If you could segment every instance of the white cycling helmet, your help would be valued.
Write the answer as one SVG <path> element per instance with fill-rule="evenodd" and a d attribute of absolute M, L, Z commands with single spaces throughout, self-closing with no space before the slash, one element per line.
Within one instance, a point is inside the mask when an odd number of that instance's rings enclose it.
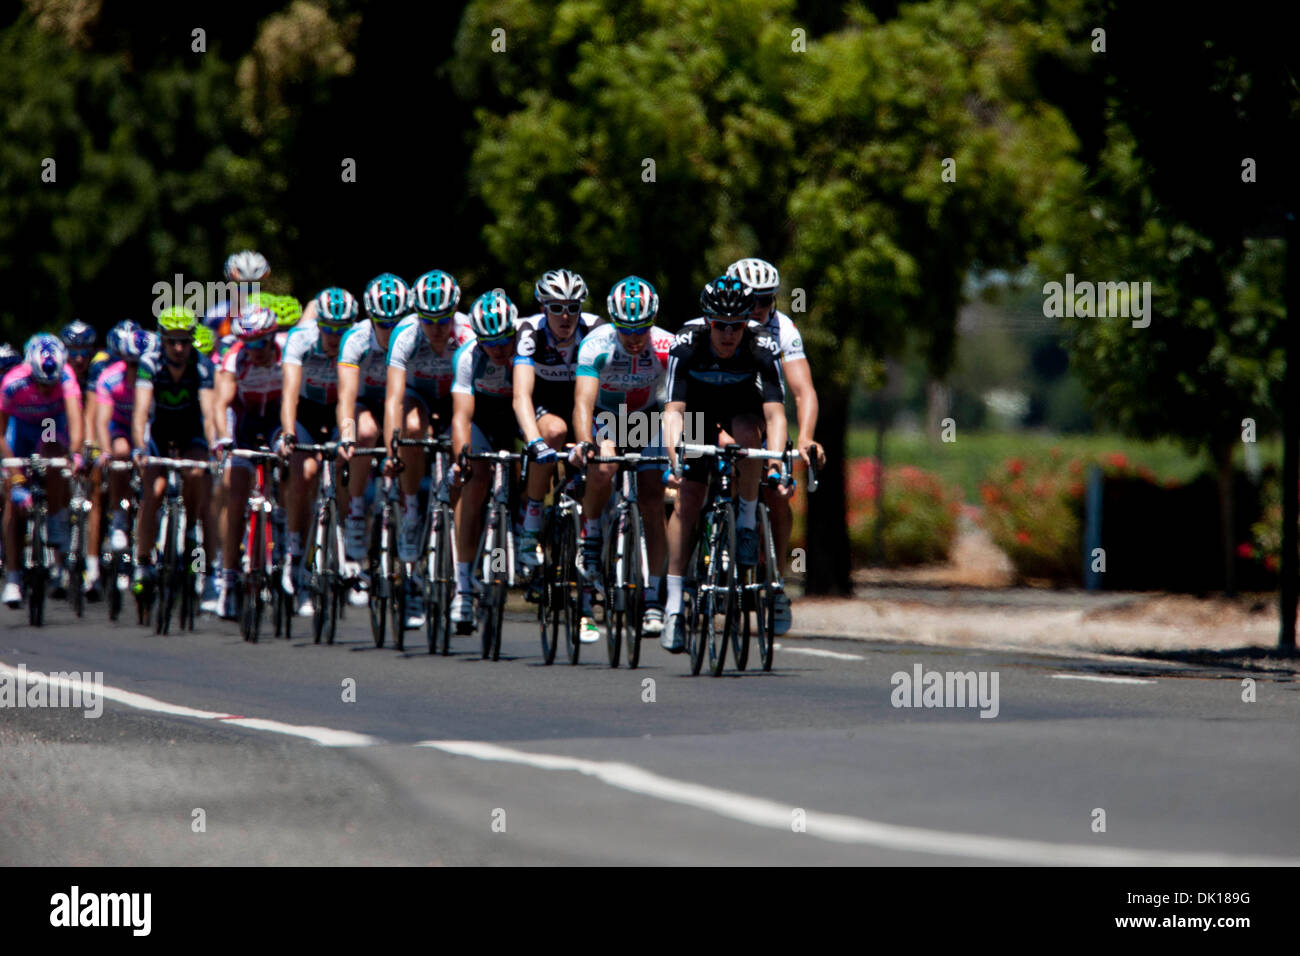
<path fill-rule="evenodd" d="M 245 250 L 233 254 L 226 260 L 224 269 L 226 278 L 231 281 L 241 282 L 252 282 L 260 280 L 270 273 L 270 267 L 266 259 L 262 254 L 249 250 Z"/>
<path fill-rule="evenodd" d="M 544 273 L 535 285 L 535 297 L 540 304 L 555 301 L 584 301 L 588 295 L 588 288 L 583 277 L 565 268 Z"/>
<path fill-rule="evenodd" d="M 774 295 L 780 283 L 778 270 L 768 261 L 756 258 L 745 258 L 732 263 L 726 270 L 726 276 L 740 279 L 753 289 L 756 295 Z"/>

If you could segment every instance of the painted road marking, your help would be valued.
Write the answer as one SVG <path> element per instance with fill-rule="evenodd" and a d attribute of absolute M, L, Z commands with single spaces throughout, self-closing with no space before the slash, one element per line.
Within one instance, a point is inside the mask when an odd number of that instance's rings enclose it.
<path fill-rule="evenodd" d="M 1056 679 L 1073 680 L 1125 684 L 1155 684 L 1156 680 L 1121 677 L 1112 677 L 1066 674 L 1054 674 L 1050 677 Z"/>
<path fill-rule="evenodd" d="M 940 831 L 805 810 L 806 833 L 828 841 L 873 845 L 896 850 L 1040 865 L 1153 866 L 1295 866 L 1300 860 L 1223 854 L 1158 851 L 1080 845 Z M 511 763 L 540 769 L 574 771 L 593 777 L 613 787 L 715 813 L 720 816 L 788 833 L 792 832 L 794 806 L 665 777 L 629 764 L 521 751 L 488 743 L 469 741 L 425 741 L 416 745 L 481 760 Z"/>
<path fill-rule="evenodd" d="M 826 658 L 842 660 L 865 660 L 865 656 L 833 651 L 814 648 L 787 647 L 780 643 L 775 643 L 772 649 L 788 653 L 802 654 Z"/>

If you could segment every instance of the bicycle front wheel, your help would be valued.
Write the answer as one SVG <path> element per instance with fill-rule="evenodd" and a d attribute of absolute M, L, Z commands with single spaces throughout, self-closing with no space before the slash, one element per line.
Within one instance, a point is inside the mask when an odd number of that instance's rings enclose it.
<path fill-rule="evenodd" d="M 575 509 L 570 515 L 561 519 L 558 580 L 559 586 L 556 597 L 562 604 L 560 627 L 563 631 L 568 659 L 571 665 L 577 665 L 580 659 L 581 589 L 578 578 L 578 552 L 581 535 L 579 511 Z"/>
<path fill-rule="evenodd" d="M 68 559 L 70 581 L 69 586 L 71 601 L 75 616 L 80 619 L 84 615 L 85 599 L 84 581 L 85 571 L 85 554 L 84 517 L 80 510 L 74 507 L 70 525 L 70 543 Z"/>
<path fill-rule="evenodd" d="M 440 649 L 443 656 L 448 656 L 452 631 L 451 610 L 456 587 L 455 572 L 453 511 L 448 504 L 440 504 L 439 508 L 435 592 L 435 608 L 431 610 L 436 612 Z"/>
<path fill-rule="evenodd" d="M 604 618 L 608 660 L 611 668 L 618 668 L 620 661 L 623 629 L 625 622 L 625 606 L 626 592 L 622 578 L 623 569 L 621 552 L 627 547 L 625 527 L 615 527 L 613 535 L 605 542 L 605 550 L 602 556 L 602 577 L 604 582 L 605 600 Z"/>
<path fill-rule="evenodd" d="M 775 602 L 778 592 L 783 590 L 768 509 L 761 501 L 758 508 L 759 556 L 758 580 L 761 587 L 755 592 L 755 631 L 762 670 L 768 673 L 772 668 L 775 637 Z"/>
<path fill-rule="evenodd" d="M 706 582 L 701 589 L 700 606 L 706 635 L 711 675 L 721 676 L 725 665 L 728 638 L 735 623 L 738 611 L 736 599 L 735 533 L 733 515 L 725 509 L 715 523 Z"/>
<path fill-rule="evenodd" d="M 642 620 L 646 598 L 644 572 L 642 561 L 642 528 L 639 507 L 632 502 L 629 506 L 627 532 L 623 544 L 624 549 L 623 560 L 624 611 L 625 617 L 623 625 L 627 654 L 627 666 L 634 670 L 639 664 L 642 633 Z"/>
<path fill-rule="evenodd" d="M 389 596 L 393 639 L 395 648 L 399 651 L 404 651 L 404 635 L 406 627 L 407 597 L 406 589 L 407 579 L 405 562 L 390 553 L 388 561 L 389 567 Z M 390 543 L 396 543 L 399 533 L 398 505 L 391 502 L 386 511 L 386 520 L 388 524 L 388 539 Z"/>
<path fill-rule="evenodd" d="M 48 568 L 41 521 L 34 521 L 31 539 L 32 566 L 30 570 L 30 580 L 28 591 L 29 622 L 32 626 L 39 627 L 43 626 Z"/>
<path fill-rule="evenodd" d="M 371 539 L 369 555 L 369 608 L 372 637 L 377 648 L 382 648 L 385 643 L 387 619 L 387 598 L 386 594 L 387 578 L 387 547 L 390 542 L 384 540 L 384 521 L 379 518 L 372 521 Z"/>

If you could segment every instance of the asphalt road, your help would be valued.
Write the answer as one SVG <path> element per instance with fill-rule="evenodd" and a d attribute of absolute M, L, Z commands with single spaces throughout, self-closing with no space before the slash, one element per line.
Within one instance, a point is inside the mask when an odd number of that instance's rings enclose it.
<path fill-rule="evenodd" d="M 524 612 L 511 612 L 501 662 L 480 661 L 476 637 L 458 639 L 448 659 L 424 653 L 422 632 L 408 632 L 409 652 L 374 648 L 362 608 L 350 611 L 335 646 L 313 646 L 305 619 L 292 640 L 244 644 L 234 624 L 203 619 L 198 633 L 161 637 L 132 624 L 110 625 L 100 605 L 79 622 L 57 603 L 40 631 L 26 626 L 25 614 L 0 609 L 0 670 L 102 672 L 107 698 L 97 719 L 70 708 L 0 707 L 0 864 L 294 864 L 1259 864 L 1300 862 L 1300 833 L 1292 822 L 1300 780 L 1300 695 L 1294 682 L 1271 675 L 1163 664 L 1115 663 L 801 638 L 783 639 L 773 672 L 690 677 L 685 662 L 648 643 L 639 670 L 608 669 L 603 644 L 589 645 L 582 665 L 542 665 L 535 626 Z M 896 708 L 893 674 L 927 670 L 997 674 L 996 717 L 970 707 Z M 1255 702 L 1243 701 L 1243 677 L 1255 678 Z"/>

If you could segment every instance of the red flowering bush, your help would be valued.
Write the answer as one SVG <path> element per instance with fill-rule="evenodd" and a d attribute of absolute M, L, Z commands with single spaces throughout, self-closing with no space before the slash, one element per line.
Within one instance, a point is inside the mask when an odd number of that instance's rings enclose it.
<path fill-rule="evenodd" d="M 1265 481 L 1262 491 L 1262 513 L 1259 520 L 1251 526 L 1253 541 L 1238 544 L 1237 554 L 1240 558 L 1259 560 L 1269 572 L 1279 571 L 1282 545 L 1282 516 L 1283 506 L 1280 482 L 1276 477 Z"/>
<path fill-rule="evenodd" d="M 898 466 L 885 469 L 883 492 L 884 523 L 881 534 L 885 562 L 893 567 L 946 561 L 954 540 L 963 498 L 959 490 L 946 488 L 936 475 L 911 466 Z M 875 458 L 858 458 L 849 460 L 846 476 L 847 521 L 854 564 L 867 564 L 872 556 L 880 466 Z M 806 524 L 806 504 L 802 484 L 793 501 L 794 520 L 793 541 L 803 543 Z"/>
<path fill-rule="evenodd" d="M 1082 583 L 1082 529 L 1087 468 L 1094 463 L 1100 465 L 1107 477 L 1138 477 L 1155 480 L 1149 469 L 1134 467 L 1122 453 L 1102 455 L 1093 460 L 1077 459 L 1066 460 L 1056 449 L 1045 459 L 1027 461 L 1020 458 L 1010 459 L 989 471 L 979 491 L 984 508 L 982 521 L 996 544 L 1006 552 L 1021 578 L 1044 578 L 1067 583 Z"/>

